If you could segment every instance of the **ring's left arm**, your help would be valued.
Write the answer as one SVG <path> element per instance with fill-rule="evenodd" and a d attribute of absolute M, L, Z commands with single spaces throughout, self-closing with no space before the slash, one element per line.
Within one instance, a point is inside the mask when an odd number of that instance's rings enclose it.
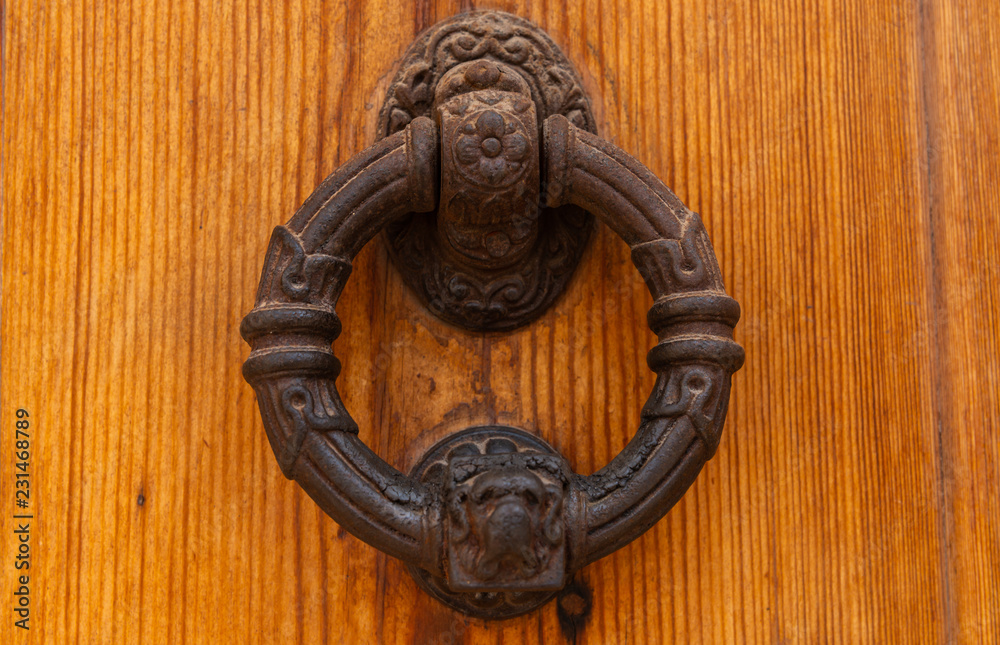
<path fill-rule="evenodd" d="M 432 211 L 437 201 L 438 139 L 436 126 L 428 118 L 416 118 L 406 129 L 371 146 L 332 173 L 303 204 L 286 226 L 276 227 L 270 242 L 254 308 L 243 321 L 240 332 L 253 348 L 242 370 L 255 390 L 267 435 L 284 475 L 297 481 L 328 515 L 357 537 L 398 558 L 435 571 L 440 564 L 435 552 L 437 538 L 425 518 L 438 502 L 427 489 L 384 462 L 357 437 L 357 426 L 343 405 L 334 383 L 341 367 L 330 346 L 342 329 L 335 307 L 350 272 L 352 258 L 386 223 L 407 213 Z"/>

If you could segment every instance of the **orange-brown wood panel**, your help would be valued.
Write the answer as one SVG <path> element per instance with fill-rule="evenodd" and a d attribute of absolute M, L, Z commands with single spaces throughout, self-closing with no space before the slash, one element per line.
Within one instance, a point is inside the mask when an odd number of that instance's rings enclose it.
<path fill-rule="evenodd" d="M 1000 6 L 993 3 L 935 1 L 927 4 L 925 27 L 927 50 L 928 158 L 932 190 L 931 215 L 934 238 L 934 282 L 939 429 L 942 452 L 948 594 L 948 637 L 955 642 L 1000 642 L 1000 381 L 1000 263 L 996 260 L 1000 241 L 1000 73 Z"/>
<path fill-rule="evenodd" d="M 9 2 L 2 17 L 2 349 L 0 409 L 0 598 L 14 598 L 15 409 L 30 412 L 31 631 L 18 630 L 6 604 L 0 630 L 2 642 L 458 643 L 990 642 L 998 636 L 998 346 L 997 189 L 1000 15 L 985 3 L 936 0 L 753 2 L 738 0 L 470 2 L 240 0 L 230 2 Z M 719 451 L 681 502 L 644 537 L 577 575 L 593 595 L 592 610 L 572 628 L 560 623 L 555 607 L 493 625 L 454 614 L 420 592 L 402 566 L 339 529 L 277 467 L 240 367 L 249 350 L 238 334 L 239 319 L 250 309 L 270 229 L 286 220 L 323 177 L 371 142 L 392 65 L 421 28 L 470 8 L 500 8 L 545 27 L 585 77 L 603 134 L 653 169 L 706 222 L 730 292 L 744 305 L 737 338 L 747 350 Z M 407 291 L 378 239 L 362 252 L 338 309 L 345 330 L 334 346 L 345 367 L 338 383 L 363 438 L 386 460 L 405 471 L 439 438 L 470 425 L 493 421 L 529 428 L 554 444 L 580 473 L 596 471 L 627 443 L 653 381 L 644 356 L 655 340 L 644 322 L 650 299 L 620 240 L 599 228 L 568 291 L 541 320 L 513 334 L 468 334 L 437 321 Z"/>

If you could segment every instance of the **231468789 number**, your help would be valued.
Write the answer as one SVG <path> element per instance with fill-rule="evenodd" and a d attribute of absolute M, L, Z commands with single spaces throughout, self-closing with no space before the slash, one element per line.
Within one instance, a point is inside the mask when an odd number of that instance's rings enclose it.
<path fill-rule="evenodd" d="M 28 411 L 24 409 L 17 409 L 15 414 L 17 418 L 15 425 L 16 432 L 15 439 L 15 503 L 18 509 L 27 509 L 30 497 L 30 476 L 29 472 L 30 448 L 30 424 Z"/>

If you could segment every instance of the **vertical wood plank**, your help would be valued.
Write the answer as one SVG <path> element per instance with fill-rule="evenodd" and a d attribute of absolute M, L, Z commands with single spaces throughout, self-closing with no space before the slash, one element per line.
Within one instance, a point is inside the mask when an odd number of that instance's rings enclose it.
<path fill-rule="evenodd" d="M 1000 7 L 987 3 L 934 1 L 926 3 L 924 37 L 927 54 L 928 158 L 933 199 L 931 206 L 935 247 L 934 282 L 939 388 L 939 431 L 943 465 L 942 480 L 947 541 L 941 557 L 946 563 L 945 580 L 949 590 L 948 639 L 964 643 L 988 643 L 1000 638 L 1000 543 L 998 485 L 1000 474 L 1000 273 L 994 254 L 1000 240 L 998 156 L 1000 152 L 1000 127 L 995 116 L 1000 112 L 1000 38 L 995 27 L 1000 23 Z"/>

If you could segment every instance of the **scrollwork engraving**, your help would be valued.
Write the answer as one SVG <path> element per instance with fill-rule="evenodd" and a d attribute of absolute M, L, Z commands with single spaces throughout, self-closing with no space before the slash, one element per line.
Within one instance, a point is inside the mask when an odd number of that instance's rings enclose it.
<path fill-rule="evenodd" d="M 380 137 L 397 131 L 418 116 L 433 116 L 438 109 L 442 126 L 442 193 L 438 213 L 407 217 L 387 227 L 386 240 L 403 279 L 437 316 L 455 324 L 477 330 L 503 331 L 522 326 L 542 313 L 566 286 L 590 236 L 592 217 L 575 206 L 553 209 L 539 207 L 538 134 L 540 121 L 559 113 L 581 128 L 594 132 L 595 122 L 588 101 L 569 62 L 543 32 L 520 18 L 495 12 L 466 13 L 444 21 L 419 37 L 405 54 L 380 115 Z"/>

